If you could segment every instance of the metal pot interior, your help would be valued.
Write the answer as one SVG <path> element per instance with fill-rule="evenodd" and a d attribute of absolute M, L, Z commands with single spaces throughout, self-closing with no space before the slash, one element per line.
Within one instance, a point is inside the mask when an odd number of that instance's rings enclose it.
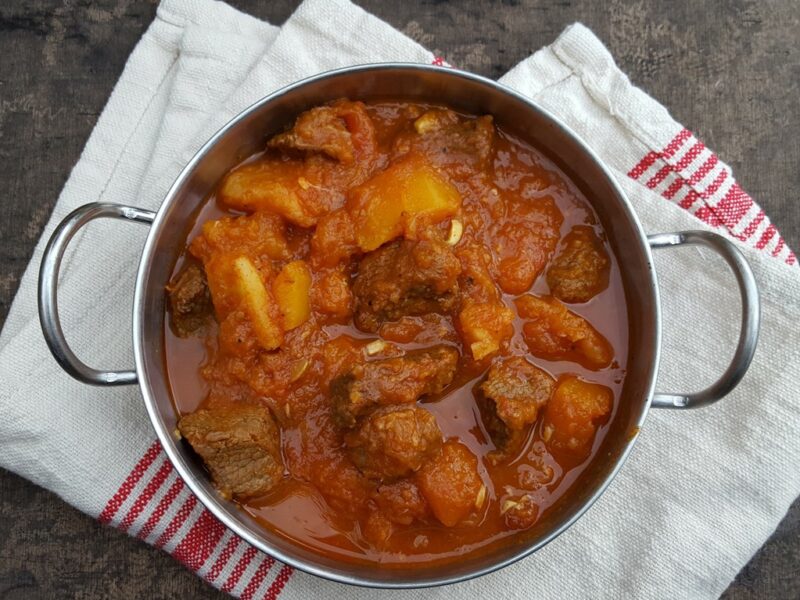
<path fill-rule="evenodd" d="M 187 167 L 169 193 L 150 232 L 138 274 L 134 312 L 134 347 L 143 395 L 159 439 L 181 475 L 200 498 L 225 524 L 262 550 L 301 569 L 343 582 L 384 587 L 412 587 L 448 583 L 487 573 L 529 553 L 549 541 L 580 516 L 609 483 L 630 448 L 647 411 L 657 369 L 660 331 L 658 299 L 648 246 L 636 216 L 615 181 L 586 147 L 561 125 L 520 96 L 488 80 L 449 69 L 414 65 L 371 65 L 325 74 L 284 89 L 251 107 L 212 138 Z M 517 542 L 444 566 L 383 569 L 337 562 L 301 547 L 261 527 L 234 504 L 218 497 L 202 466 L 185 445 L 175 441 L 176 414 L 165 372 L 163 333 L 165 301 L 164 288 L 190 228 L 194 213 L 224 174 L 244 158 L 262 148 L 266 138 L 282 128 L 303 110 L 340 97 L 365 100 L 386 98 L 437 103 L 474 114 L 492 114 L 499 125 L 529 141 L 555 161 L 592 200 L 620 265 L 629 309 L 629 359 L 627 380 L 617 413 L 598 453 L 567 495 Z"/>

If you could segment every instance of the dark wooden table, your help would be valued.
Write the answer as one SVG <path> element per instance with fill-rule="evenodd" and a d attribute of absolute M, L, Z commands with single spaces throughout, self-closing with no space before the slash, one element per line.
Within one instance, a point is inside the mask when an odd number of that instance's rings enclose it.
<path fill-rule="evenodd" d="M 715 4 L 690 0 L 659 1 L 529 0 L 491 4 L 477 0 L 449 4 L 430 0 L 408 0 L 394 4 L 368 0 L 360 4 L 460 67 L 496 78 L 539 47 L 552 41 L 569 22 L 583 21 L 601 37 L 632 80 L 657 98 L 733 167 L 742 186 L 762 204 L 795 251 L 800 247 L 800 33 L 800 2 L 739 0 Z M 22 273 L 54 203 L 132 49 L 156 13 L 156 0 L 4 0 L 0 7 L 0 177 L 5 192 L 0 199 L 0 327 L 4 321 Z M 21 478 L 0 469 L 0 598 L 224 598 L 165 554 L 95 522 Z M 724 598 L 800 598 L 800 502 L 796 502 L 774 535 L 737 577 Z M 298 1 L 233 0 L 235 6 L 274 23 L 284 22 Z"/>

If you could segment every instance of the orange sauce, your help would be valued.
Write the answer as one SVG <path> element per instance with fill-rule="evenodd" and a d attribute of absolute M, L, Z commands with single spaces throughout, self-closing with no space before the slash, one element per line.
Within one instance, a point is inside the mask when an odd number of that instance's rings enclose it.
<path fill-rule="evenodd" d="M 298 420 L 281 422 L 282 448 L 287 471 L 284 482 L 266 496 L 243 503 L 241 507 L 269 529 L 311 550 L 347 561 L 380 563 L 385 566 L 452 561 L 522 533 L 506 526 L 502 511 L 504 500 L 530 494 L 543 516 L 566 495 L 601 443 L 615 414 L 625 379 L 628 356 L 628 328 L 626 299 L 617 262 L 608 243 L 604 244 L 611 261 L 609 286 L 585 304 L 569 305 L 570 310 L 588 320 L 613 346 L 615 358 L 610 367 L 592 371 L 573 362 L 545 360 L 532 356 L 522 336 L 522 319 L 515 318 L 513 337 L 502 352 L 506 356 L 521 355 L 556 378 L 570 373 L 611 388 L 615 397 L 611 418 L 597 430 L 590 456 L 577 458 L 550 450 L 544 441 L 541 420 L 532 428 L 522 449 L 509 461 L 495 465 L 486 457 L 495 447 L 482 422 L 474 400 L 475 389 L 487 371 L 490 362 L 461 361 L 456 378 L 440 395 L 421 399 L 422 406 L 433 413 L 445 439 L 456 437 L 478 457 L 480 475 L 487 488 L 487 500 L 469 521 L 449 528 L 433 520 L 396 527 L 384 547 L 378 548 L 365 541 L 358 509 L 348 516 L 328 504 L 324 492 L 307 477 L 309 437 L 325 437 L 320 429 L 331 425 L 329 420 L 315 418 L 325 410 L 328 381 L 324 381 L 319 363 L 312 364 L 312 379 L 288 392 L 297 396 Z M 585 195 L 554 163 L 534 147 L 498 128 L 494 137 L 492 165 L 482 175 L 487 186 L 455 181 L 465 207 L 482 223 L 497 222 L 484 194 L 492 188 L 529 199 L 551 196 L 564 218 L 559 231 L 562 238 L 576 225 L 590 224 L 603 240 L 603 228 Z M 202 367 L 211 363 L 216 352 L 216 329 L 212 327 L 204 337 L 177 338 L 167 323 L 164 330 L 165 356 L 173 400 L 180 414 L 189 414 L 205 404 L 210 385 L 202 374 Z M 387 155 L 397 134 L 410 128 L 404 103 L 382 102 L 366 106 L 378 132 L 379 150 Z M 317 334 L 310 343 L 320 345 L 344 335 L 362 345 L 377 337 L 355 329 L 351 317 L 345 322 L 319 322 Z M 213 194 L 199 211 L 187 241 L 196 237 L 205 221 L 242 213 L 224 208 Z M 466 217 L 464 239 L 478 240 L 492 248 L 486 228 Z M 445 330 L 444 340 L 466 354 L 450 317 L 435 317 L 435 321 Z M 309 231 L 290 226 L 288 243 L 300 253 L 308 252 Z M 404 343 L 393 342 L 400 348 L 411 349 L 435 344 L 422 334 Z M 543 271 L 528 292 L 541 296 L 550 293 Z M 422 317 L 407 318 L 424 329 L 430 321 Z M 515 311 L 513 295 L 503 294 L 503 302 Z M 184 261 L 183 255 L 174 267 L 177 274 Z"/>

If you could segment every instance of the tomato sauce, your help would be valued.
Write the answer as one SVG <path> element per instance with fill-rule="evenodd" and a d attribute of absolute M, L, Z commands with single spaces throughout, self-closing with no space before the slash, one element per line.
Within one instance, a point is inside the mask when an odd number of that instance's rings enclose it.
<path fill-rule="evenodd" d="M 174 402 L 181 416 L 218 403 L 240 402 L 267 406 L 279 424 L 284 478 L 265 495 L 235 500 L 263 526 L 307 548 L 341 560 L 387 566 L 451 561 L 498 543 L 511 543 L 564 497 L 593 457 L 613 419 L 625 380 L 628 351 L 627 307 L 618 264 L 589 200 L 559 167 L 533 146 L 492 124 L 488 161 L 472 160 L 473 143 L 460 145 L 459 126 L 471 132 L 477 117 L 452 113 L 436 106 L 377 101 L 364 106 L 376 134 L 368 179 L 396 162 L 404 150 L 420 152 L 457 191 L 461 202 L 457 216 L 426 224 L 428 235 L 446 238 L 451 220 L 458 218 L 464 229 L 454 253 L 472 245 L 489 250 L 496 263 L 490 270 L 499 302 L 513 312 L 512 333 L 501 341 L 499 349 L 478 360 L 471 355 L 456 313 L 415 315 L 384 323 L 376 333 L 356 329 L 351 311 L 338 315 L 312 310 L 307 322 L 284 333 L 279 350 L 222 357 L 219 325 L 213 320 L 199 333 L 180 338 L 166 318 L 164 331 L 165 359 Z M 470 514 L 455 525 L 446 526 L 429 513 L 408 523 L 392 523 L 391 533 L 377 542 L 370 534 L 370 516 L 376 509 L 371 495 L 380 484 L 364 479 L 343 452 L 342 435 L 330 418 L 330 381 L 372 342 L 381 338 L 388 344 L 368 361 L 442 343 L 458 349 L 460 356 L 454 379 L 439 393 L 422 396 L 417 405 L 433 414 L 444 440 L 459 440 L 477 459 L 477 471 L 486 493 Z M 607 255 L 608 284 L 587 302 L 566 304 L 568 310 L 582 318 L 613 347 L 613 361 L 600 368 L 589 368 L 571 360 L 546 359 L 532 355 L 515 300 L 527 294 L 546 298 L 551 292 L 545 274 L 558 250 L 525 253 L 521 264 L 513 251 L 503 263 L 502 253 L 515 245 L 515 231 L 537 226 L 530 220 L 499 202 L 540 203 L 546 198 L 561 216 L 554 233 L 561 242 L 575 226 L 591 226 Z M 587 451 L 571 452 L 554 444 L 542 414 L 525 433 L 523 443 L 500 461 L 492 457 L 497 448 L 475 401 L 492 361 L 520 355 L 561 383 L 568 375 L 606 387 L 614 398 L 609 414 L 598 422 Z M 314 228 L 289 223 L 284 230 L 289 253 L 276 262 L 280 266 L 293 259 L 310 263 L 313 291 L 331 267 L 314 256 Z M 219 192 L 209 196 L 188 236 L 187 245 L 203 234 L 206 222 L 253 212 L 223 201 Z M 452 129 L 455 143 L 426 144 L 416 139 L 426 133 L 425 115 L 432 115 Z M 509 506 L 516 508 L 522 497 L 535 515 L 521 527 L 509 522 Z M 364 253 L 356 251 L 336 266 L 351 284 Z M 344 199 L 333 199 L 319 210 L 322 215 L 342 207 Z M 310 166 L 309 185 L 330 185 L 334 177 L 321 181 Z M 530 285 L 525 285 L 530 263 L 543 262 Z M 188 251 L 175 264 L 175 277 L 190 259 Z M 357 125 L 345 114 L 344 121 L 353 137 Z M 257 164 L 266 154 L 258 153 L 244 164 Z M 359 183 L 364 180 L 364 173 L 346 174 Z M 330 359 L 334 340 L 341 355 Z M 504 276 L 508 282 L 501 288 L 496 282 Z"/>

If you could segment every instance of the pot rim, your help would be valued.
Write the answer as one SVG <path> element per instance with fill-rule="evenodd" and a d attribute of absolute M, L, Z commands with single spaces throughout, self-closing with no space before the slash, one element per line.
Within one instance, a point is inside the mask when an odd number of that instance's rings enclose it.
<path fill-rule="evenodd" d="M 178 450 L 176 441 L 161 419 L 146 370 L 143 335 L 146 277 L 168 208 L 180 194 L 181 189 L 207 154 L 235 125 L 277 98 L 304 86 L 346 74 L 365 73 L 396 69 L 432 73 L 442 73 L 490 87 L 523 103 L 560 130 L 590 159 L 604 176 L 635 227 L 641 251 L 644 255 L 650 276 L 649 283 L 652 292 L 655 329 L 653 333 L 653 367 L 643 400 L 644 406 L 635 426 L 640 428 L 648 415 L 655 388 L 661 350 L 661 312 L 659 290 L 650 246 L 639 218 L 626 194 L 603 161 L 575 132 L 554 115 L 528 98 L 502 84 L 482 76 L 451 68 L 413 63 L 394 62 L 365 64 L 336 69 L 311 76 L 281 88 L 255 102 L 230 120 L 203 145 L 181 171 L 165 196 L 145 241 L 136 277 L 133 306 L 133 345 L 136 369 L 147 412 L 161 445 L 180 476 L 205 507 L 227 527 L 250 544 L 278 560 L 300 570 L 335 582 L 381 589 L 403 589 L 431 587 L 462 582 L 494 572 L 532 554 L 560 535 L 580 518 L 606 490 L 626 461 L 638 437 L 638 432 L 630 437 L 614 464 L 595 491 L 576 512 L 543 537 L 532 540 L 511 556 L 464 574 L 415 580 L 389 581 L 340 574 L 288 555 L 248 531 L 216 499 L 198 484 Z"/>

